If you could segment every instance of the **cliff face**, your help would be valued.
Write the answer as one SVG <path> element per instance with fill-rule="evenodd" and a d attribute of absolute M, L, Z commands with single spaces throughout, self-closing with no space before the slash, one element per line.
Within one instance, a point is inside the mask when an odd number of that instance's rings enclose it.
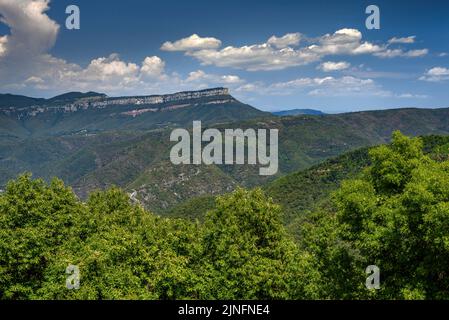
<path fill-rule="evenodd" d="M 208 100 L 207 104 L 211 104 L 236 100 L 229 95 L 229 89 L 225 88 L 215 88 L 196 91 L 192 91 L 180 92 L 172 94 L 162 95 L 138 96 L 124 97 L 108 97 L 104 95 L 93 96 L 85 98 L 76 99 L 68 102 L 52 102 L 50 98 L 36 105 L 31 105 L 24 107 L 18 107 L 13 105 L 1 108 L 0 113 L 16 116 L 20 118 L 28 116 L 34 117 L 38 114 L 46 112 L 75 112 L 79 110 L 94 109 L 101 109 L 113 106 L 126 106 L 138 108 L 134 110 L 127 110 L 122 114 L 128 114 L 131 112 L 133 116 L 140 113 L 139 108 L 142 112 L 153 111 L 167 111 L 184 106 L 189 106 L 199 99 L 215 97 L 217 99 Z M 152 106 L 152 108 L 142 108 L 146 106 Z"/>
<path fill-rule="evenodd" d="M 172 102 L 176 102 L 185 101 L 209 97 L 220 96 L 225 96 L 229 95 L 229 90 L 226 88 L 215 88 L 213 89 L 209 89 L 198 91 L 193 91 L 181 92 L 173 94 L 145 96 L 135 97 L 111 98 L 107 98 L 102 101 L 91 102 L 93 106 L 126 105 L 147 105 L 160 104 Z"/>
<path fill-rule="evenodd" d="M 88 93 L 72 92 L 49 99 L 38 100 L 30 98 L 26 100 L 32 103 L 18 105 L 13 101 L 18 99 L 0 95 L 0 144 L 2 137 L 28 138 L 33 137 L 67 135 L 88 135 L 111 130 L 123 130 L 127 131 L 161 129 L 168 127 L 190 127 L 194 120 L 201 121 L 205 124 L 222 123 L 268 116 L 266 113 L 239 101 L 231 96 L 227 88 L 215 88 L 206 90 L 181 92 L 173 94 L 163 95 L 120 97 L 108 97 L 99 93 L 92 92 Z"/>

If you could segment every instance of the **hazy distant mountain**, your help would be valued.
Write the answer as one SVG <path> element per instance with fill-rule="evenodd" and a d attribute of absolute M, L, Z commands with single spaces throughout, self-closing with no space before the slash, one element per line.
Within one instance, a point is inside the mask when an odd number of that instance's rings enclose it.
<path fill-rule="evenodd" d="M 0 94 L 0 110 L 7 107 L 12 107 L 21 108 L 26 107 L 32 105 L 39 105 L 45 102 L 46 100 L 47 99 L 37 98 L 32 98 L 20 95 L 6 94 Z"/>
<path fill-rule="evenodd" d="M 279 116 L 285 116 L 304 115 L 322 115 L 326 114 L 321 111 L 312 109 L 290 109 L 292 110 L 287 110 L 272 112 L 272 114 Z"/>
<path fill-rule="evenodd" d="M 74 102 L 79 99 L 94 98 L 107 98 L 106 94 L 99 93 L 90 91 L 85 93 L 79 92 L 71 92 L 59 95 L 54 97 L 47 100 L 47 102 L 52 103 L 67 103 Z"/>
<path fill-rule="evenodd" d="M 48 106 L 57 107 L 58 105 L 62 106 L 68 104 L 75 103 L 80 100 L 93 99 L 98 99 L 100 98 L 107 99 L 107 95 L 101 93 L 93 92 L 88 92 L 84 93 L 80 92 L 69 92 L 48 99 L 42 98 L 34 98 L 20 95 L 6 94 L 0 94 L 0 109 L 7 109 L 9 110 L 29 108 L 31 110 L 41 106 Z"/>

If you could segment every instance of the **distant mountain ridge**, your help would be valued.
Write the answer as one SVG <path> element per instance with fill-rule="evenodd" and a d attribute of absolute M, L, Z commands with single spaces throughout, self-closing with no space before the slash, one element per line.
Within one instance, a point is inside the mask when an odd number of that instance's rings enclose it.
<path fill-rule="evenodd" d="M 70 92 L 56 96 L 52 98 L 45 100 L 51 103 L 61 103 L 66 102 L 66 103 L 74 101 L 79 99 L 98 98 L 107 98 L 106 94 L 89 91 L 89 92 L 84 93 L 80 92 Z"/>
<path fill-rule="evenodd" d="M 185 91 L 171 94 L 159 95 L 117 97 L 109 97 L 104 94 L 93 92 L 71 92 L 48 99 L 36 99 L 22 96 L 0 95 L 0 124 L 5 123 L 0 128 L 0 135 L 5 134 L 16 137 L 69 134 L 84 132 L 95 132 L 120 129 L 121 130 L 146 130 L 169 126 L 183 126 L 194 120 L 199 120 L 209 123 L 226 122 L 268 116 L 269 114 L 239 101 L 232 96 L 227 88 L 218 87 L 196 91 Z"/>
<path fill-rule="evenodd" d="M 25 96 L 20 95 L 8 94 L 0 94 L 0 112 L 1 112 L 3 108 L 14 106 L 18 108 L 24 107 L 32 105 L 40 105 L 40 104 L 45 102 L 46 100 L 47 99 L 39 98 L 33 98 Z"/>
<path fill-rule="evenodd" d="M 272 112 L 272 114 L 279 116 L 286 116 L 305 115 L 324 115 L 325 113 L 319 110 L 311 109 L 291 109 L 289 110 L 285 110 Z"/>
<path fill-rule="evenodd" d="M 80 109 L 97 108 L 102 108 L 117 105 L 156 105 L 170 102 L 183 101 L 215 96 L 229 96 L 229 89 L 220 87 L 195 91 L 187 91 L 170 94 L 160 95 L 136 96 L 109 97 L 105 94 L 94 92 L 70 92 L 47 99 L 22 96 L 7 94 L 0 94 L 0 112 L 8 114 L 15 112 L 26 112 L 29 114 L 51 110 L 76 111 Z"/>

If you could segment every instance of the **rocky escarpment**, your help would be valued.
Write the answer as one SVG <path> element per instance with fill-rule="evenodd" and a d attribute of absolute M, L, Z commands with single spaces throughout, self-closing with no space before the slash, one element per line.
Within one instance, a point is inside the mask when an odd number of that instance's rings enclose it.
<path fill-rule="evenodd" d="M 211 104 L 224 103 L 234 101 L 227 88 L 213 88 L 196 91 L 188 91 L 171 94 L 161 95 L 121 97 L 111 97 L 101 94 L 70 100 L 72 101 L 54 101 L 54 99 L 43 100 L 39 100 L 39 104 L 34 104 L 23 107 L 19 107 L 12 105 L 3 107 L 0 112 L 7 115 L 17 116 L 17 118 L 32 117 L 44 112 L 62 112 L 67 113 L 90 109 L 101 109 L 116 106 L 130 107 L 121 114 L 135 116 L 147 112 L 167 111 L 189 106 L 193 104 L 199 99 L 209 98 L 206 104 Z M 216 99 L 210 99 L 212 97 L 216 97 Z"/>

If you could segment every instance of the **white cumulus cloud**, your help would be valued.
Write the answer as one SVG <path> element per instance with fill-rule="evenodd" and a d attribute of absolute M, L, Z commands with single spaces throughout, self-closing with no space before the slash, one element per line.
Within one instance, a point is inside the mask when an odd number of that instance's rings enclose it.
<path fill-rule="evenodd" d="M 7 37 L 8 36 L 3 36 L 1 37 L 0 38 L 0 57 L 5 54 L 6 54 Z"/>
<path fill-rule="evenodd" d="M 273 35 L 273 36 L 268 39 L 267 43 L 274 46 L 279 49 L 285 48 L 291 46 L 298 46 L 300 42 L 301 38 L 301 34 L 299 33 L 288 33 L 281 37 L 277 37 Z"/>
<path fill-rule="evenodd" d="M 178 40 L 174 42 L 167 41 L 161 46 L 161 50 L 168 51 L 186 51 L 206 49 L 215 49 L 221 46 L 221 41 L 215 38 L 211 37 L 204 37 L 206 38 L 201 37 L 196 34 L 194 34 L 189 37 Z"/>
<path fill-rule="evenodd" d="M 1 41 L 3 49 L 9 55 L 15 55 L 32 57 L 46 52 L 53 47 L 57 37 L 59 26 L 45 14 L 49 7 L 49 0 L 0 0 L 0 21 L 10 27 L 11 33 L 7 38 L 3 37 Z"/>
<path fill-rule="evenodd" d="M 305 77 L 283 82 L 277 82 L 267 85 L 260 83 L 247 83 L 236 89 L 237 92 L 251 92 L 263 95 L 283 95 L 304 94 L 312 96 L 340 97 L 363 96 L 378 96 L 382 97 L 393 96 L 392 93 L 384 89 L 372 79 L 364 79 L 351 76 L 336 77 L 329 76 L 325 77 Z"/>
<path fill-rule="evenodd" d="M 140 69 L 142 75 L 147 76 L 151 78 L 161 78 L 165 77 L 165 63 L 160 57 L 156 56 L 152 56 L 150 57 L 146 57 L 144 60 Z"/>
<path fill-rule="evenodd" d="M 120 60 L 118 54 L 112 54 L 108 57 L 103 57 L 92 60 L 86 69 L 83 71 L 87 77 L 91 78 L 95 80 L 104 80 L 110 77 L 118 76 L 119 77 L 132 77 L 137 75 L 139 68 L 137 64 L 133 63 L 127 63 Z"/>
<path fill-rule="evenodd" d="M 302 48 L 295 49 L 287 45 L 287 43 L 291 45 L 299 41 L 299 35 L 288 34 L 280 38 L 272 37 L 265 43 L 260 44 L 248 45 L 240 47 L 228 46 L 220 50 L 212 49 L 189 52 L 187 54 L 196 58 L 204 65 L 213 65 L 221 67 L 230 67 L 248 70 L 249 71 L 272 70 L 280 70 L 295 66 L 299 66 L 318 61 L 325 56 L 346 54 L 351 55 L 366 54 L 378 52 L 382 50 L 380 46 L 367 42 L 362 42 L 362 35 L 360 31 L 346 28 L 337 31 L 333 34 L 327 34 L 319 38 L 316 43 Z"/>
<path fill-rule="evenodd" d="M 420 81 L 421 80 L 432 82 L 438 82 L 442 81 L 449 80 L 449 69 L 444 67 L 434 67 L 430 69 L 424 74 L 424 75 L 420 77 Z"/>
<path fill-rule="evenodd" d="M 194 57 L 203 65 L 210 65 L 255 71 L 281 70 L 292 67 L 310 64 L 331 55 L 360 55 L 369 54 L 384 58 L 403 57 L 411 58 L 424 56 L 428 53 L 428 49 L 421 49 L 405 51 L 401 49 L 389 49 L 387 44 L 380 45 L 363 40 L 362 34 L 358 29 L 344 28 L 330 34 L 326 34 L 320 37 L 308 40 L 309 44 L 298 48 L 302 37 L 301 33 L 288 33 L 281 37 L 272 36 L 264 43 L 246 45 L 238 47 L 230 46 L 219 48 L 218 43 L 216 48 L 204 48 L 196 49 L 192 46 L 180 45 L 192 37 L 179 40 L 174 43 L 166 43 L 162 46 L 168 49 L 174 47 L 180 51 L 185 51 L 187 55 Z"/>
<path fill-rule="evenodd" d="M 393 58 L 398 57 L 413 58 L 420 57 L 424 56 L 428 54 L 428 49 L 421 49 L 411 50 L 405 51 L 401 49 L 386 49 L 386 50 L 379 52 L 375 53 L 376 56 L 383 58 Z"/>
<path fill-rule="evenodd" d="M 426 95 L 416 94 L 408 93 L 404 93 L 402 94 L 398 94 L 394 96 L 398 98 L 413 99 L 424 99 L 429 97 Z"/>
<path fill-rule="evenodd" d="M 331 55 L 339 55 L 346 54 L 350 55 L 367 54 L 378 52 L 382 50 L 380 46 L 367 42 L 362 42 L 362 33 L 356 29 L 345 28 L 339 30 L 332 34 L 326 34 L 318 39 L 318 44 L 312 45 L 307 48 L 312 52 L 319 54 L 322 56 Z"/>
<path fill-rule="evenodd" d="M 209 74 L 205 72 L 202 70 L 198 70 L 196 71 L 190 72 L 188 77 L 187 77 L 185 81 L 188 82 L 204 82 L 209 84 L 220 85 L 230 85 L 239 84 L 245 81 L 238 76 L 236 75 L 223 75 Z"/>
<path fill-rule="evenodd" d="M 346 69 L 350 67 L 350 63 L 342 61 L 343 62 L 335 62 L 327 61 L 329 62 L 325 62 L 319 65 L 319 69 L 325 72 L 329 72 L 342 70 Z"/>
<path fill-rule="evenodd" d="M 49 8 L 49 1 L 45 0 L 0 0 L 0 22 L 7 25 L 10 29 L 10 35 L 0 37 L 0 73 L 2 76 L 0 79 L 0 84 L 8 81 L 28 78 L 30 72 L 39 71 L 41 62 L 55 63 L 46 53 L 52 48 L 56 40 L 59 28 L 57 24 L 48 17 L 45 13 Z"/>
<path fill-rule="evenodd" d="M 264 44 L 236 47 L 228 46 L 221 50 L 202 50 L 188 53 L 188 55 L 195 57 L 204 65 L 213 65 L 221 67 L 230 67 L 240 69 L 245 69 L 250 71 L 271 70 L 281 70 L 289 67 L 303 65 L 316 61 L 320 58 L 317 55 L 295 50 L 291 48 L 276 49 L 264 42 Z"/>
<path fill-rule="evenodd" d="M 388 43 L 391 44 L 413 44 L 415 41 L 416 36 L 409 36 L 407 37 L 399 37 L 401 38 L 394 37 L 390 39 L 389 39 Z"/>

